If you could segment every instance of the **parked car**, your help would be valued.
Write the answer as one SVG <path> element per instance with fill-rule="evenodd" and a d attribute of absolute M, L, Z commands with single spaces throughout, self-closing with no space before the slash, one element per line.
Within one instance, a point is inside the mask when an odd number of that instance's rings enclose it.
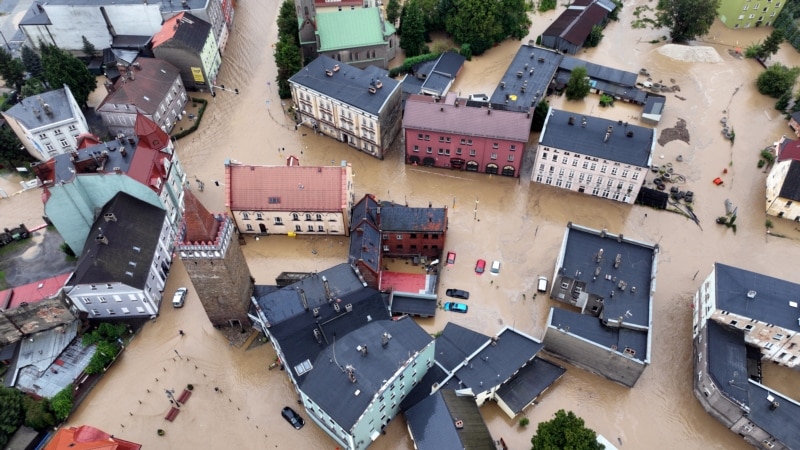
<path fill-rule="evenodd" d="M 456 289 L 447 289 L 446 291 L 446 295 L 450 297 L 458 298 L 463 299 L 469 299 L 469 292 L 467 291 Z"/>
<path fill-rule="evenodd" d="M 500 271 L 501 263 L 499 260 L 494 260 L 491 265 L 490 272 L 493 275 L 498 275 Z"/>
<path fill-rule="evenodd" d="M 479 275 L 484 273 L 486 264 L 486 261 L 482 259 L 478 259 L 475 268 L 475 272 Z"/>
<path fill-rule="evenodd" d="M 287 406 L 283 408 L 281 414 L 283 418 L 293 426 L 296 430 L 300 430 L 304 425 L 304 419 L 296 412 L 292 408 Z"/>
<path fill-rule="evenodd" d="M 180 308 L 184 306 L 185 300 L 188 290 L 186 287 L 179 287 L 175 292 L 172 300 L 172 304 L 174 308 Z"/>
<path fill-rule="evenodd" d="M 462 313 L 467 313 L 468 309 L 468 307 L 466 304 L 454 302 L 446 302 L 444 305 L 444 309 L 447 311 L 452 311 Z"/>
<path fill-rule="evenodd" d="M 456 264 L 455 263 L 456 257 L 456 253 L 451 251 L 447 253 L 446 265 L 447 264 L 448 266 Z"/>
<path fill-rule="evenodd" d="M 545 276 L 540 276 L 539 278 L 538 276 L 537 288 L 538 292 L 542 292 L 543 293 L 547 292 L 548 286 L 548 280 Z"/>

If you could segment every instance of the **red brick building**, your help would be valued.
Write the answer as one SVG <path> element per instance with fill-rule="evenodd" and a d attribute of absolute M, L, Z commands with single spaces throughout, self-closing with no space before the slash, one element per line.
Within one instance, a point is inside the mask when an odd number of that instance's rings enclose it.
<path fill-rule="evenodd" d="M 518 177 L 525 149 L 530 136 L 531 113 L 496 109 L 486 106 L 467 106 L 467 99 L 458 99 L 454 93 L 449 93 L 444 100 L 437 101 L 430 96 L 411 95 L 406 102 L 403 123 L 407 164 L 446 168 Z M 472 105 L 479 102 L 468 102 Z"/>

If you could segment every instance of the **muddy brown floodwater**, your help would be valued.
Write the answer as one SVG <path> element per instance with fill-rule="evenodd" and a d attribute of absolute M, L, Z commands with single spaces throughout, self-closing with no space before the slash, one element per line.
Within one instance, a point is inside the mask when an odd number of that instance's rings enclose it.
<path fill-rule="evenodd" d="M 560 408 L 570 409 L 585 419 L 588 426 L 627 449 L 746 449 L 750 446 L 705 413 L 691 393 L 691 296 L 716 261 L 800 282 L 792 265 L 775 263 L 797 258 L 800 235 L 794 222 L 774 219 L 773 235 L 766 234 L 764 208 L 764 171 L 756 168 L 759 151 L 790 130 L 769 99 L 758 94 L 753 84 L 761 68 L 752 60 L 737 59 L 728 51 L 764 39 L 770 29 L 728 30 L 717 22 L 702 45 L 712 46 L 722 59 L 720 63 L 686 63 L 658 53 L 664 30 L 632 30 L 633 8 L 652 2 L 627 1 L 619 22 L 610 24 L 599 47 L 581 54 L 585 59 L 634 72 L 646 67 L 654 80 L 680 86 L 680 92 L 669 93 L 660 131 L 685 119 L 690 144 L 677 139 L 655 149 L 654 164 L 670 163 L 686 179 L 682 189 L 694 191 L 699 226 L 682 216 L 566 192 L 520 179 L 406 166 L 399 150 L 381 162 L 304 128 L 296 132 L 277 95 L 272 54 L 277 30 L 274 20 L 279 2 L 238 1 L 236 21 L 218 83 L 239 89 L 239 96 L 223 92 L 211 100 L 200 131 L 178 142 L 178 153 L 189 177 L 205 181 L 206 190 L 195 193 L 212 212 L 224 210 L 223 162 L 227 157 L 251 164 L 280 164 L 279 146 L 308 165 L 353 163 L 357 197 L 370 192 L 385 200 L 451 207 L 447 249 L 458 252 L 457 263 L 441 272 L 441 289 L 455 287 L 471 291 L 469 315 L 456 315 L 440 311 L 435 318 L 419 321 L 426 330 L 436 333 L 450 320 L 489 335 L 508 324 L 541 339 L 550 301 L 532 296 L 537 275 L 552 275 L 567 221 L 659 244 L 661 248 L 653 314 L 652 364 L 631 390 L 568 365 L 567 375 L 526 412 L 533 424 L 549 419 Z M 279 417 L 283 405 L 296 405 L 296 397 L 284 372 L 266 369 L 276 356 L 268 344 L 248 350 L 232 347 L 210 325 L 192 290 L 183 310 L 165 306 L 157 320 L 148 324 L 68 422 L 90 424 L 150 448 L 335 448 L 334 442 L 311 422 L 298 433 Z M 256 241 L 249 238 L 244 250 L 257 283 L 269 284 L 283 270 L 321 270 L 346 260 L 346 239 L 271 237 Z M 468 62 L 453 89 L 463 94 L 492 92 L 520 43 L 511 40 Z M 534 427 L 520 428 L 491 403 L 481 409 L 495 439 L 503 438 L 512 449 L 529 448 Z M 40 191 L 31 191 L 0 201 L 3 223 L 40 223 Z M 641 109 L 627 104 L 601 109 L 595 95 L 579 103 L 551 97 L 553 107 L 637 123 Z M 403 418 L 397 417 L 372 447 L 378 449 L 413 449 Z M 174 423 L 163 420 L 169 405 L 165 389 L 181 390 L 188 383 L 195 384 L 194 394 Z M 726 198 L 739 208 L 737 233 L 713 223 L 723 212 Z M 500 277 L 476 276 L 472 268 L 477 258 L 503 260 Z M 765 374 L 790 392 L 799 393 L 797 374 L 771 368 Z M 190 283 L 180 262 L 175 263 L 165 292 Z M 532 40 L 562 11 L 533 15 Z M 773 59 L 788 65 L 800 65 L 800 55 L 785 44 Z M 734 146 L 720 133 L 722 116 L 737 131 Z M 16 179 L 2 178 L 0 186 L 11 194 Z M 718 175 L 724 179 L 722 187 L 711 184 Z M 155 433 L 161 427 L 167 432 L 162 438 Z"/>

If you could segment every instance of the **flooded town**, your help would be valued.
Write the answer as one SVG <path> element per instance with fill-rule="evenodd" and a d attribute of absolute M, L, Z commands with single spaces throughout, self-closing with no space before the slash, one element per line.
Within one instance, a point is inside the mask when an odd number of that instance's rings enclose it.
<path fill-rule="evenodd" d="M 283 273 L 316 274 L 302 281 L 305 290 L 339 288 L 331 272 L 343 264 L 354 267 L 352 237 L 339 233 L 259 233 L 239 226 L 231 173 L 236 166 L 285 166 L 349 168 L 352 182 L 351 208 L 370 200 L 445 212 L 447 237 L 438 262 L 384 256 L 377 270 L 423 277 L 435 272 L 435 316 L 389 320 L 386 329 L 406 332 L 415 339 L 384 341 L 384 348 L 402 344 L 422 355 L 430 351 L 446 372 L 439 346 L 431 347 L 404 322 L 412 320 L 432 339 L 447 333 L 454 324 L 489 338 L 512 331 L 545 347 L 536 357 L 567 370 L 513 418 L 493 397 L 478 408 L 496 448 L 529 449 L 538 423 L 550 420 L 560 409 L 573 412 L 618 449 L 747 449 L 753 446 L 707 411 L 695 392 L 699 290 L 712 273 L 724 273 L 717 263 L 800 284 L 792 262 L 800 250 L 800 226 L 796 220 L 765 215 L 765 184 L 770 168 L 758 166 L 759 153 L 784 137 L 796 138 L 785 116 L 774 108 L 775 99 L 758 93 L 755 80 L 764 69 L 755 59 L 741 57 L 743 49 L 768 37 L 771 27 L 731 29 L 717 19 L 706 35 L 686 46 L 669 43 L 666 29 L 632 28 L 639 6 L 655 5 L 645 0 L 627 1 L 597 47 L 580 50 L 574 58 L 639 75 L 636 82 L 668 86 L 660 119 L 655 125 L 642 120 L 643 105 L 619 101 L 602 108 L 595 93 L 573 102 L 562 95 L 547 96 L 550 107 L 574 118 L 605 119 L 615 127 L 613 139 L 624 139 L 622 127 L 654 129 L 649 165 L 642 172 L 642 187 L 657 193 L 665 172 L 681 192 L 692 191 L 694 200 L 679 212 L 604 198 L 535 181 L 541 132 L 529 133 L 516 176 L 444 168 L 407 162 L 404 131 L 380 159 L 329 136 L 316 126 L 297 122 L 293 100 L 279 98 L 274 52 L 277 41 L 279 2 L 239 1 L 216 79 L 217 92 L 191 92 L 189 96 L 207 101 L 199 127 L 191 134 L 170 141 L 183 173 L 184 201 L 202 221 L 210 212 L 219 223 L 236 223 L 242 232 L 224 252 L 240 248 L 259 297 L 255 304 L 262 322 L 238 336 L 215 325 L 201 299 L 195 259 L 179 255 L 213 243 L 215 238 L 178 241 L 164 286 L 161 306 L 126 343 L 125 348 L 60 427 L 88 425 L 146 448 L 343 448 L 342 441 L 334 439 L 305 409 L 311 401 L 296 387 L 297 367 L 281 362 L 275 348 L 293 348 L 278 317 L 282 312 L 276 280 Z M 645 264 L 653 303 L 637 306 L 650 315 L 641 328 L 647 335 L 647 364 L 629 385 L 548 349 L 547 334 L 570 330 L 550 321 L 552 308 L 566 308 L 538 287 L 539 277 L 546 277 L 554 291 L 570 256 L 566 238 L 586 229 L 609 241 L 604 262 L 614 264 L 614 245 L 631 244 L 653 256 Z M 63 258 L 56 241 L 60 226 L 44 228 L 45 197 L 60 198 L 57 189 L 21 189 L 22 177 L 0 173 L 0 228 L 27 225 L 34 245 L 1 266 L 10 287 L 37 282 L 40 259 Z M 566 9 L 560 4 L 555 10 L 529 13 L 532 23 L 526 38 L 506 40 L 466 62 L 448 90 L 459 98 L 495 92 L 522 46 L 531 45 Z M 794 369 L 765 360 L 759 368 L 761 383 L 782 394 L 780 412 L 800 408 L 800 377 Z M 414 449 L 411 419 L 400 413 L 375 432 L 370 449 Z M 105 224 L 90 217 L 81 228 L 97 235 L 126 213 L 104 205 Z M 785 42 L 769 61 L 800 67 L 800 53 Z M 287 405 L 305 417 L 305 426 L 296 431 L 281 415 Z M 332 360 L 346 352 L 347 336 L 332 331 Z M 99 108 L 108 92 L 100 75 L 97 89 L 88 98 L 89 107 Z M 170 208 L 152 208 L 161 211 L 155 233 L 170 228 Z M 181 286 L 189 289 L 182 307 L 172 307 L 172 295 Z M 192 126 L 197 117 L 185 115 L 176 123 L 172 135 Z M 766 285 L 754 297 L 799 291 Z M 469 306 L 465 315 L 440 306 L 454 300 Z M 434 34 L 432 45 L 457 47 L 449 36 Z M 446 288 L 468 291 L 468 301 L 445 296 Z M 167 418 L 185 387 L 190 385 L 179 413 Z M 378 342 L 362 350 L 365 360 L 381 352 Z M 361 265 L 353 290 L 370 281 Z M 735 227 L 717 223 L 733 211 Z M 400 49 L 388 66 L 400 66 L 404 56 Z M 736 131 L 734 141 L 721 132 L 724 126 Z M 486 264 L 486 274 L 475 274 L 479 259 Z M 344 405 L 362 400 L 355 396 L 336 401 Z M 356 216 L 341 220 L 355 231 Z M 87 247 L 103 239 L 83 236 Z M 585 258 L 602 260 L 603 248 Z M 388 203 L 376 212 L 389 218 Z M 799 335 L 796 309 L 792 336 Z M 716 382 L 739 389 L 734 380 Z M 318 351 L 322 367 L 328 355 Z M 269 343 L 260 325 L 272 335 Z M 185 105 L 198 110 L 196 100 Z"/>

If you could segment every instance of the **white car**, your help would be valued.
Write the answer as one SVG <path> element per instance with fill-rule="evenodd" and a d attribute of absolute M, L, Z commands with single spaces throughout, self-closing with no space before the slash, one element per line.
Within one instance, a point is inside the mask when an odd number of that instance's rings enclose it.
<path fill-rule="evenodd" d="M 494 260 L 491 265 L 490 268 L 490 273 L 493 275 L 498 275 L 500 271 L 501 263 L 499 260 Z"/>
<path fill-rule="evenodd" d="M 547 292 L 548 284 L 548 280 L 545 276 L 542 276 L 538 277 L 537 287 L 537 291 L 540 292 L 545 293 Z"/>
<path fill-rule="evenodd" d="M 180 308 L 184 306 L 185 300 L 188 290 L 186 287 L 181 287 L 176 290 L 172 300 L 172 304 L 174 308 Z"/>

